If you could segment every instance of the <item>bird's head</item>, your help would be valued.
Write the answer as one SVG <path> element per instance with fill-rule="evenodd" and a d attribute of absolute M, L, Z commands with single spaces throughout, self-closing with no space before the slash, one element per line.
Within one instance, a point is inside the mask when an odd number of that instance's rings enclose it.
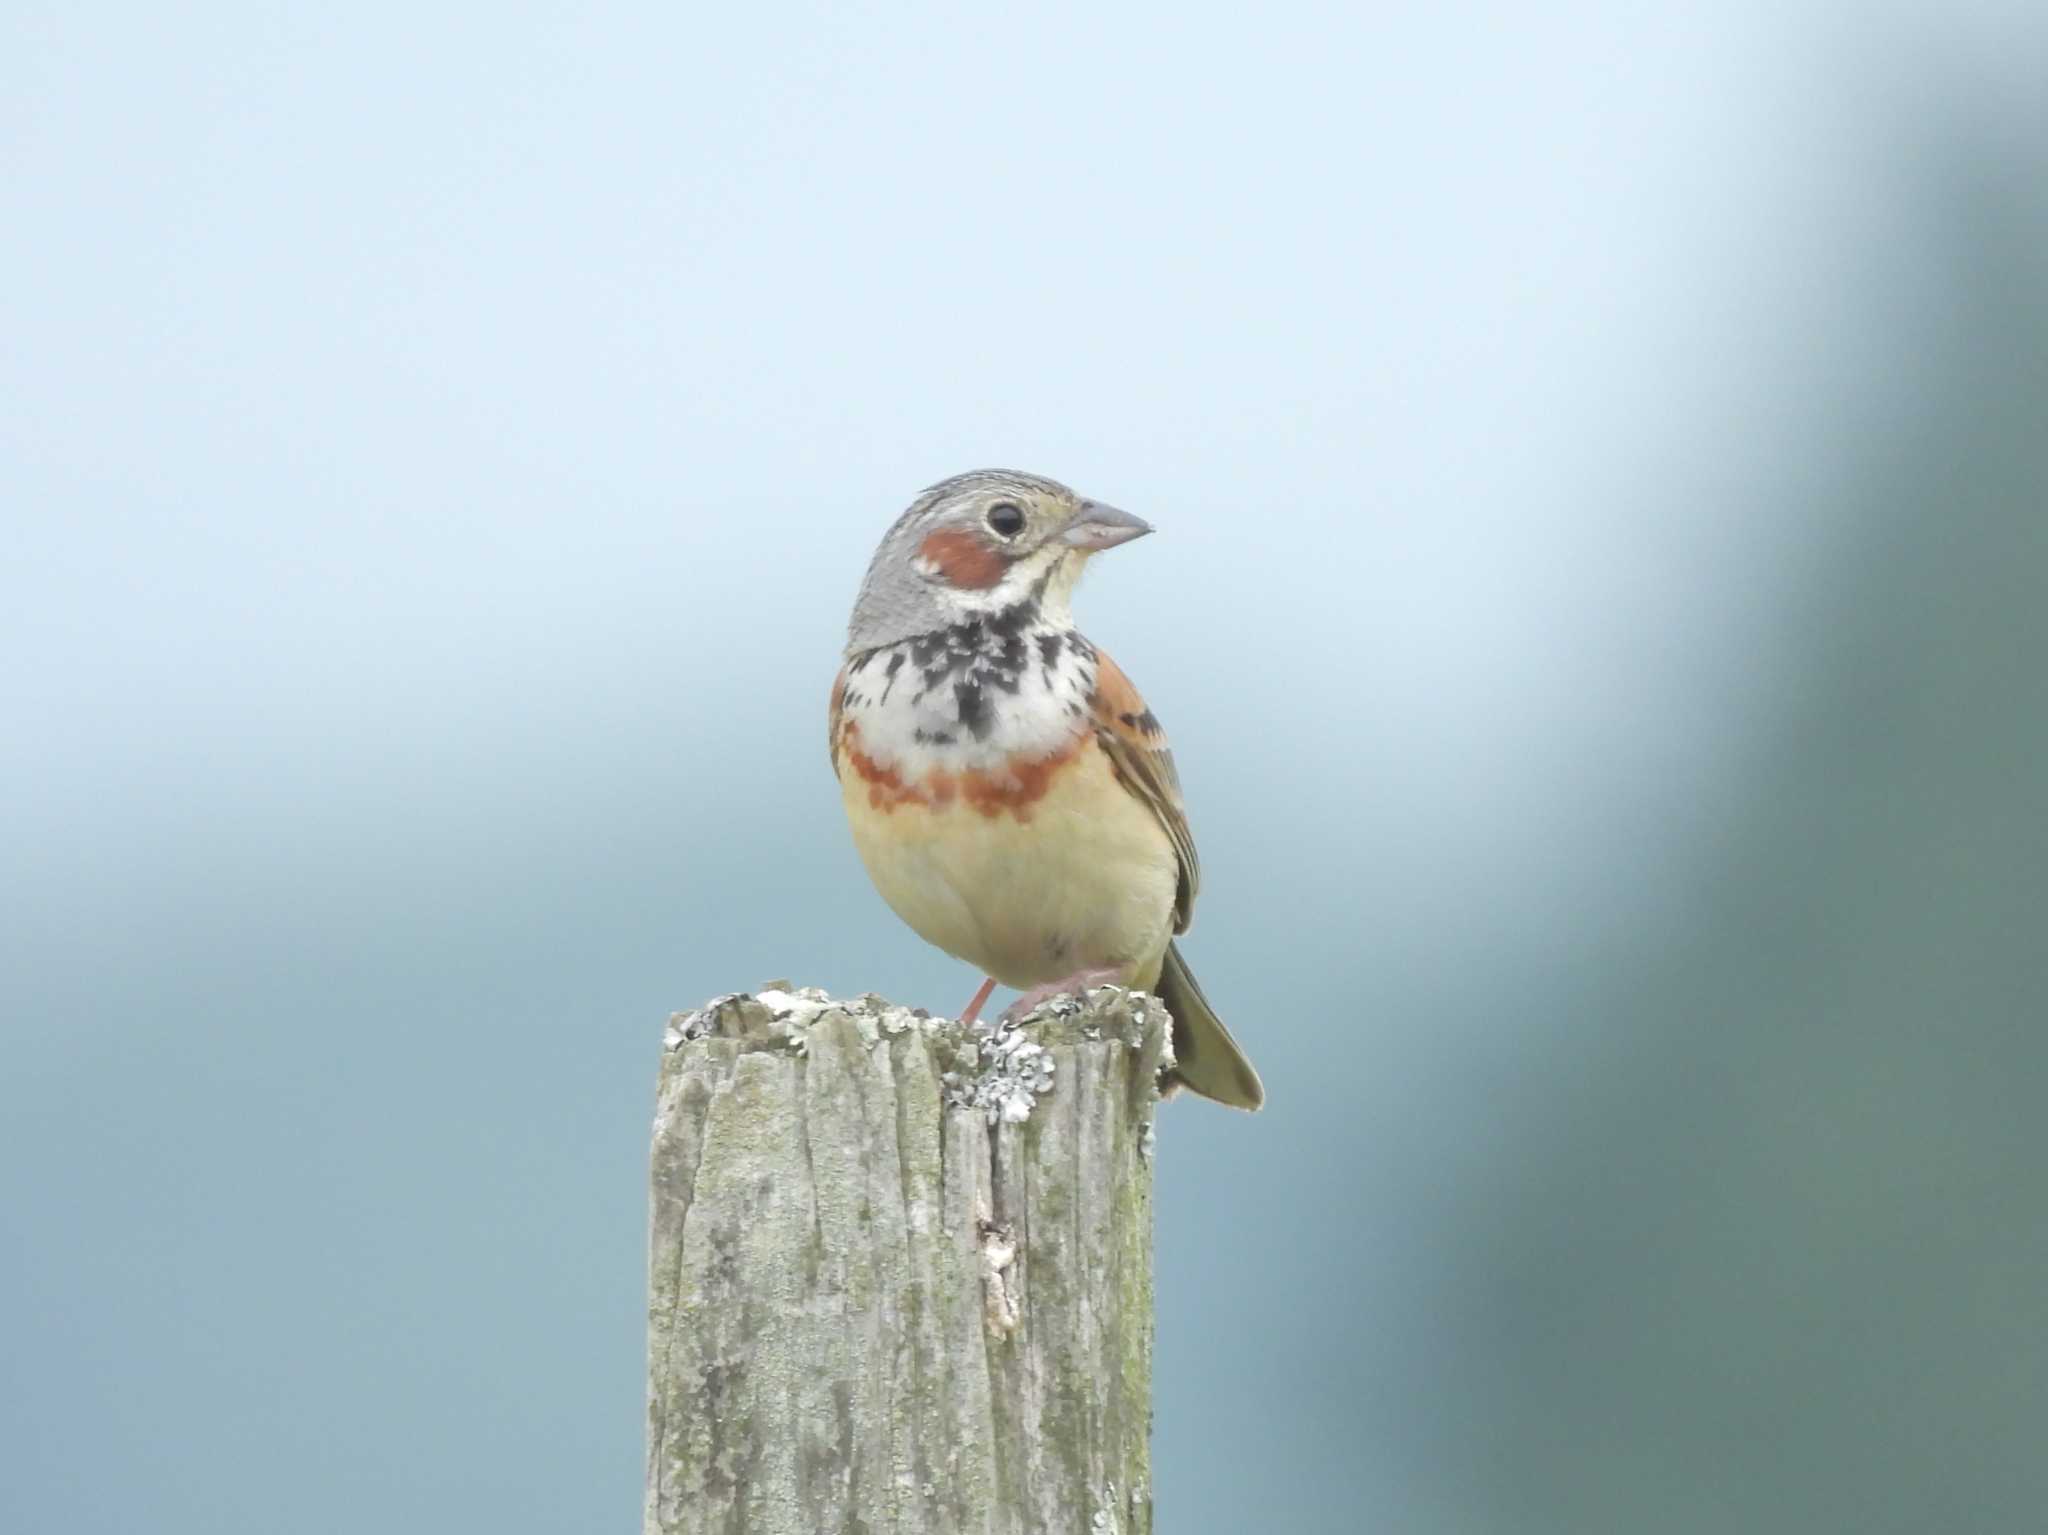
<path fill-rule="evenodd" d="M 1134 515 L 1081 497 L 1057 481 L 1014 471 L 980 470 L 950 478 L 924 491 L 886 534 L 869 567 L 849 625 L 848 655 L 973 620 L 1007 614 L 1033 603 L 1045 617 L 1064 621 L 1071 592 L 1089 556 L 1151 532 L 1150 525 Z"/>

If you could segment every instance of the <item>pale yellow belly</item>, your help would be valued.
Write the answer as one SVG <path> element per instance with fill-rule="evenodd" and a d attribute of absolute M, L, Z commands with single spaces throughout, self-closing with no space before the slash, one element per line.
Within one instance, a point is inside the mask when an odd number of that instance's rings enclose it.
<path fill-rule="evenodd" d="M 1151 811 L 1118 782 L 1107 758 L 1091 740 L 1051 778 L 1044 795 L 1019 811 L 1005 806 L 992 815 L 961 797 L 939 805 L 910 802 L 879 806 L 868 782 L 854 771 L 842 771 L 843 798 L 857 848 L 876 887 L 894 911 L 923 938 L 1009 986 L 1024 988 L 1064 978 L 1084 969 L 1116 969 L 1131 985 L 1152 985 L 1169 939 L 1178 870 L 1173 845 Z"/>

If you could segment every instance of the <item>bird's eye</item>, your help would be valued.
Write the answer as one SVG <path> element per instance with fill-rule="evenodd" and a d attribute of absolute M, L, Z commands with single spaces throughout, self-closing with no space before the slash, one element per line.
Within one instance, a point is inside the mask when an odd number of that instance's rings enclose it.
<path fill-rule="evenodd" d="M 1007 539 L 1015 536 L 1024 527 L 1026 519 L 1023 511 L 1013 503 L 1001 502 L 991 507 L 986 514 L 986 525 L 999 536 Z"/>

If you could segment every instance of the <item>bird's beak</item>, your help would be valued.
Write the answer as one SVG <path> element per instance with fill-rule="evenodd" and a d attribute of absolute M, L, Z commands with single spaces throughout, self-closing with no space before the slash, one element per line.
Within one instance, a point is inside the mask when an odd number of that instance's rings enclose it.
<path fill-rule="evenodd" d="M 1058 536 L 1060 541 L 1070 547 L 1091 552 L 1112 548 L 1152 532 L 1152 526 L 1141 518 L 1102 503 L 1083 501 L 1077 515 Z"/>

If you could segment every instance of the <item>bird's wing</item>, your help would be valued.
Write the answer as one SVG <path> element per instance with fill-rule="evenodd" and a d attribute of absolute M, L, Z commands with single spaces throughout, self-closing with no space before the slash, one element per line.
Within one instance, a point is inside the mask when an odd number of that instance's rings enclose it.
<path fill-rule="evenodd" d="M 1199 886 L 1199 860 L 1188 823 L 1178 776 L 1163 728 L 1125 674 L 1108 655 L 1098 650 L 1096 687 L 1091 703 L 1097 739 L 1123 784 L 1152 810 L 1174 845 L 1180 870 L 1175 905 L 1175 932 L 1186 932 Z"/>

